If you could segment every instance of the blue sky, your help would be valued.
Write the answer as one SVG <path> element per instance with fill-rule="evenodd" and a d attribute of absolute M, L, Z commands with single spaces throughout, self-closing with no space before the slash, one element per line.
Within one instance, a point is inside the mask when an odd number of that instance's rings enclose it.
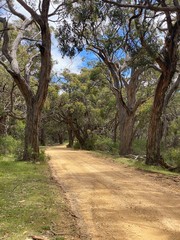
<path fill-rule="evenodd" d="M 75 56 L 75 57 L 71 59 L 68 57 L 67 56 L 63 57 L 58 49 L 58 44 L 56 39 L 52 35 L 52 57 L 55 62 L 54 67 L 53 65 L 53 70 L 59 74 L 60 73 L 65 69 L 67 68 L 69 70 L 74 73 L 80 73 L 81 69 L 85 67 L 89 67 L 88 64 L 90 62 L 94 61 L 94 62 L 98 60 L 96 56 L 92 53 L 89 51 L 84 50 L 80 53 Z"/>
<path fill-rule="evenodd" d="M 66 57 L 63 57 L 58 49 L 58 43 L 53 34 L 52 35 L 52 57 L 54 61 L 53 70 L 55 72 L 58 74 L 62 72 L 63 70 L 67 68 L 68 69 L 72 72 L 75 73 L 80 73 L 81 69 L 84 67 L 88 67 L 88 62 L 97 60 L 97 57 L 92 53 L 88 52 L 84 50 L 84 51 L 80 53 L 72 59 L 69 58 L 65 56 Z M 28 17 L 30 17 L 30 14 L 20 5 L 19 5 L 16 0 L 14 3 L 15 8 L 21 13 Z M 10 14 L 5 12 L 1 13 L 1 15 L 8 17 L 10 16 Z M 50 21 L 50 25 L 55 28 L 56 28 L 56 24 L 55 23 Z M 10 19 L 11 19 L 12 22 L 17 19 L 16 17 L 12 15 Z M 55 6 L 51 5 L 50 10 L 50 12 L 53 12 Z"/>

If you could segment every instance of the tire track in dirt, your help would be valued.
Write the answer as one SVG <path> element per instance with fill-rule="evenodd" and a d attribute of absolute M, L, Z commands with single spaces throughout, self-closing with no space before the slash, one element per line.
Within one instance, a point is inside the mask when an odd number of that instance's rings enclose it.
<path fill-rule="evenodd" d="M 164 177 L 157 179 L 157 175 L 141 172 L 128 167 L 122 166 L 106 159 L 97 158 L 88 152 L 84 151 L 77 151 L 68 149 L 62 146 L 48 148 L 46 152 L 51 156 L 50 165 L 52 173 L 64 190 L 67 198 L 70 202 L 72 210 L 78 217 L 77 221 L 81 232 L 81 239 L 106 240 L 114 239 L 119 240 L 180 240 L 180 184 Z"/>

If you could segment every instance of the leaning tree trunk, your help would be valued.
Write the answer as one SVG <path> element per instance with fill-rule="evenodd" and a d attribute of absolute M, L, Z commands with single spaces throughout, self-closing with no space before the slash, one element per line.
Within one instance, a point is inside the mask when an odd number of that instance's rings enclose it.
<path fill-rule="evenodd" d="M 27 104 L 27 109 L 26 123 L 25 132 L 24 150 L 23 159 L 27 161 L 30 160 L 36 160 L 39 154 L 39 132 L 40 120 L 40 116 L 41 112 L 38 107 L 37 104 L 32 101 L 31 100 L 31 104 Z"/>
<path fill-rule="evenodd" d="M 86 133 L 83 134 L 83 130 L 82 132 L 79 125 L 78 127 L 78 124 L 73 122 L 73 117 L 71 116 L 69 116 L 68 123 L 67 122 L 68 126 L 68 134 L 70 129 L 71 130 L 73 135 L 74 135 L 74 136 L 78 141 L 81 149 L 86 149 L 86 142 L 88 138 L 88 134 Z M 73 140 L 74 142 L 74 137 Z"/>
<path fill-rule="evenodd" d="M 164 166 L 165 164 L 161 155 L 160 151 L 160 147 L 163 134 L 163 123 L 161 119 L 163 113 L 163 109 L 165 98 L 166 93 L 172 78 L 171 74 L 166 73 L 168 74 L 161 74 L 155 93 L 155 95 L 151 114 L 149 126 L 148 131 L 147 147 L 146 152 L 146 164 L 151 165 L 160 165 Z"/>
<path fill-rule="evenodd" d="M 162 136 L 162 124 L 161 119 L 165 105 L 166 108 L 168 102 L 170 98 L 165 102 L 168 89 L 172 81 L 174 75 L 177 70 L 177 65 L 179 58 L 179 54 L 178 50 L 180 33 L 180 13 L 177 12 L 176 17 L 172 18 L 170 13 L 168 12 L 166 13 L 167 29 L 168 29 L 167 34 L 165 38 L 164 47 L 163 46 L 162 56 L 158 54 L 156 61 L 161 69 L 162 73 L 159 79 L 155 93 L 151 116 L 150 121 L 148 132 L 148 136 L 146 156 L 146 164 L 153 165 L 161 165 L 166 166 L 160 154 L 160 147 Z M 178 5 L 178 1 L 174 1 L 174 5 L 176 6 Z M 171 96 L 172 92 L 170 95 Z"/>

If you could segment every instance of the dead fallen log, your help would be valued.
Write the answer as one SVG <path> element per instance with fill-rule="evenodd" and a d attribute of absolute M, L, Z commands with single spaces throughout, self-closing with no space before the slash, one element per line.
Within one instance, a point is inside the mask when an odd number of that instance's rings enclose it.
<path fill-rule="evenodd" d="M 131 159 L 144 161 L 146 159 L 146 155 L 139 155 L 129 154 L 124 156 L 127 158 L 131 158 Z"/>

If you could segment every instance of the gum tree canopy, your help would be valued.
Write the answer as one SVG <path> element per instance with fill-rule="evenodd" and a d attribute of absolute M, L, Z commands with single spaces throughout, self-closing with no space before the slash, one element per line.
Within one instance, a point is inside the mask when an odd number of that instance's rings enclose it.
<path fill-rule="evenodd" d="M 178 72 L 177 68 L 179 60 L 180 19 L 180 6 L 179 1 L 152 0 L 142 1 L 110 1 L 106 0 L 98 1 L 76 1 L 76 4 L 67 4 L 66 15 L 72 18 L 71 24 L 67 20 L 59 29 L 59 36 L 63 36 L 59 41 L 61 51 L 71 56 L 75 54 L 76 50 L 80 51 L 85 47 L 92 51 L 101 58 L 108 68 L 110 73 L 112 87 L 117 100 L 117 105 L 119 104 L 120 119 L 124 115 L 130 116 L 133 111 L 135 111 L 138 105 L 138 101 L 134 99 L 133 104 L 129 104 L 128 99 L 128 91 L 124 99 L 122 88 L 125 88 L 126 84 L 123 78 L 123 69 L 126 64 L 131 70 L 131 74 L 136 73 L 133 78 L 135 77 L 135 86 L 139 80 L 139 74 L 145 70 L 141 66 L 147 67 L 151 65 L 158 73 L 156 80 L 156 88 L 154 94 L 154 98 L 150 120 L 148 134 L 146 163 L 156 165 L 165 165 L 160 153 L 160 147 L 162 135 L 163 124 L 161 120 L 162 115 L 169 100 L 176 88 L 179 82 Z M 122 142 L 125 142 L 127 135 L 131 136 L 120 151 L 123 154 L 129 152 L 131 141 L 133 134 L 129 134 L 130 130 L 125 132 Z M 121 123 L 120 135 L 125 129 L 129 122 Z M 134 61 L 138 59 L 143 60 L 145 64 L 135 66 Z M 134 56 L 133 61 L 127 61 L 127 58 L 122 59 L 124 54 L 131 58 Z M 133 123 L 132 119 L 130 126 L 128 129 L 132 129 Z M 116 58 L 119 53 L 123 54 L 120 58 Z M 136 86 L 131 93 L 137 92 Z M 142 53 L 141 58 L 138 53 Z M 124 148 L 128 151 L 123 152 Z M 127 71 L 125 76 L 127 77 Z"/>
<path fill-rule="evenodd" d="M 147 97 L 146 91 L 141 91 L 142 94 L 139 94 L 140 89 L 145 86 L 144 82 L 146 81 L 144 73 L 152 66 L 153 61 L 153 57 L 147 55 L 142 46 L 138 43 L 140 41 L 136 31 L 136 27 L 134 22 L 131 27 L 131 33 L 128 32 L 128 23 L 127 19 L 132 18 L 137 18 L 141 12 L 135 13 L 131 10 L 125 11 L 116 7 L 107 5 L 100 1 L 78 1 L 78 3 L 71 5 L 67 4 L 66 13 L 69 18 L 59 28 L 59 45 L 60 49 L 64 54 L 73 55 L 84 48 L 87 49 L 97 56 L 105 64 L 107 71 L 107 79 L 109 82 L 110 88 L 116 99 L 116 106 L 118 114 L 119 128 L 119 140 L 120 144 L 119 153 L 122 155 L 128 155 L 132 150 L 132 141 L 134 137 L 135 131 L 134 127 L 135 125 L 136 114 L 139 107 L 146 101 Z M 153 37 L 147 35 L 148 41 L 154 41 Z"/>
<path fill-rule="evenodd" d="M 168 1 L 164 0 L 160 0 L 154 1 L 155 0 L 139 1 L 134 1 L 133 5 L 133 1 L 129 4 L 116 1 L 102 0 L 103 2 L 119 8 L 131 8 L 135 11 L 140 8 L 141 14 L 137 16 L 136 21 L 137 33 L 140 39 L 140 42 L 142 46 L 149 55 L 153 55 L 152 46 L 156 44 L 151 45 L 146 38 L 146 33 L 154 34 L 161 39 L 161 43 L 157 49 L 157 51 L 154 57 L 155 65 L 159 68 L 160 74 L 159 78 L 157 79 L 157 83 L 154 95 L 154 100 L 151 113 L 149 126 L 148 133 L 147 148 L 146 153 L 146 163 L 150 165 L 162 165 L 168 167 L 164 162 L 161 153 L 160 149 L 161 141 L 163 133 L 163 126 L 162 115 L 172 95 L 177 88 L 180 81 L 180 77 L 178 69 L 179 57 L 180 28 L 180 5 L 178 0 Z M 152 32 L 153 26 L 156 26 L 155 30 Z"/>

